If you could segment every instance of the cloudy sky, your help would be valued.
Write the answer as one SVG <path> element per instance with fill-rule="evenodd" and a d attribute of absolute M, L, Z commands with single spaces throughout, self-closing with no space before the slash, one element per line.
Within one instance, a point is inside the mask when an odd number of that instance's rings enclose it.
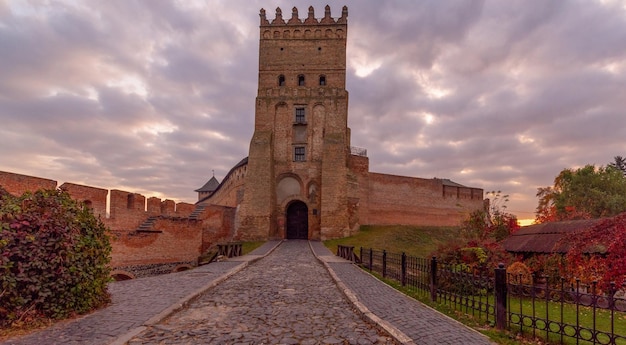
<path fill-rule="evenodd" d="M 508 210 L 522 219 L 534 217 L 537 187 L 552 185 L 560 170 L 589 164 L 606 165 L 617 155 L 626 156 L 626 5 L 625 1 L 498 1 L 412 1 L 346 0 L 331 4 L 333 18 L 339 17 L 344 3 L 349 9 L 347 89 L 350 93 L 349 124 L 352 130 L 352 145 L 368 149 L 370 171 L 427 178 L 449 178 L 461 184 L 510 194 Z M 326 3 L 315 0 L 237 0 L 219 1 L 95 0 L 75 1 L 0 0 L 0 170 L 113 189 L 119 189 L 186 202 L 197 200 L 193 190 L 203 185 L 213 173 L 220 181 L 232 166 L 246 156 L 253 128 L 258 65 L 259 9 L 265 8 L 271 21 L 278 5 L 289 17 L 292 6 L 299 7 L 301 19 L 312 4 L 321 19 Z"/>

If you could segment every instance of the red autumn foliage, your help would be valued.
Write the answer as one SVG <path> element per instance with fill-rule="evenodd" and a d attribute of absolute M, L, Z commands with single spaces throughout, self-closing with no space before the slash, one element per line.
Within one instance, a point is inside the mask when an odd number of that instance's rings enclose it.
<path fill-rule="evenodd" d="M 566 256 L 567 266 L 567 272 L 570 278 L 580 278 L 583 283 L 589 283 L 597 280 L 600 289 L 607 291 L 610 287 L 610 283 L 614 281 L 616 290 L 626 286 L 626 212 L 613 217 L 605 219 L 589 229 L 582 232 L 572 234 L 563 239 L 571 246 Z"/>

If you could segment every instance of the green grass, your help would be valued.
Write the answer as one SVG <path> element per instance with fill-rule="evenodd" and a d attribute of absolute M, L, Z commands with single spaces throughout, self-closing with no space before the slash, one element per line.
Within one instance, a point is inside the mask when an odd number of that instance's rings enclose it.
<path fill-rule="evenodd" d="M 259 247 L 265 243 L 265 241 L 253 241 L 249 242 L 243 242 L 242 245 L 242 255 L 245 255 L 251 252 L 255 249 Z"/>
<path fill-rule="evenodd" d="M 335 254 L 338 245 L 354 246 L 357 253 L 360 247 L 377 249 L 395 253 L 400 253 L 404 252 L 409 256 L 427 257 L 437 249 L 439 245 L 447 242 L 459 236 L 460 230 L 458 227 L 431 227 L 397 226 L 363 226 L 359 232 L 353 236 L 340 239 L 328 240 L 323 243 Z"/>
<path fill-rule="evenodd" d="M 353 236 L 341 239 L 324 241 L 324 243 L 331 251 L 336 252 L 337 244 L 354 246 L 357 253 L 360 247 L 386 250 L 391 253 L 399 253 L 404 252 L 408 255 L 423 257 L 428 257 L 436 250 L 439 245 L 456 238 L 459 234 L 459 228 L 396 226 L 380 226 L 372 227 L 362 227 L 360 232 Z M 399 282 L 393 281 L 374 274 L 382 281 L 402 292 L 467 325 L 480 331 L 496 343 L 505 345 L 520 344 L 535 344 L 534 339 L 519 337 L 520 329 L 519 325 L 511 325 L 510 331 L 499 331 L 492 327 L 493 323 L 473 315 L 469 315 L 450 306 L 431 302 L 428 295 L 402 286 Z M 578 314 L 578 322 L 583 328 L 593 328 L 593 316 L 591 308 L 580 307 L 577 314 L 576 306 L 566 304 L 563 309 L 563 322 L 572 325 L 576 325 L 576 318 Z M 532 316 L 532 301 L 528 299 L 510 298 L 510 311 L 520 313 L 520 302 L 522 314 Z M 609 333 L 611 329 L 611 316 L 609 311 L 596 309 L 596 329 Z M 614 333 L 622 336 L 626 336 L 626 313 L 620 313 L 616 312 L 614 318 Z M 547 305 L 549 320 L 561 322 L 560 303 L 550 302 Z M 535 300 L 535 317 L 546 319 L 546 302 Z M 560 334 L 549 334 L 549 340 L 555 344 L 560 342 Z M 577 344 L 576 340 L 570 337 L 563 337 L 564 344 Z M 531 327 L 523 327 L 522 332 L 528 336 L 534 334 Z M 536 330 L 535 334 L 541 338 L 545 337 L 545 331 Z M 591 342 L 579 340 L 578 344 L 591 344 Z M 626 345 L 620 338 L 616 344 Z M 581 331 L 584 337 L 589 335 L 585 331 Z M 493 305 L 493 297 L 489 296 L 489 300 Z M 600 337 L 601 342 L 605 344 L 604 337 Z"/>
<path fill-rule="evenodd" d="M 538 318 L 558 322 L 562 322 L 566 324 L 576 326 L 577 322 L 581 327 L 592 329 L 594 320 L 592 308 L 580 306 L 577 312 L 575 304 L 564 304 L 563 309 L 563 316 L 561 320 L 561 304 L 556 302 L 549 302 L 546 304 L 545 300 L 536 299 L 534 305 L 534 315 Z M 533 317 L 533 304 L 531 299 L 527 298 L 511 298 L 509 302 L 509 310 L 515 313 Z M 611 311 L 600 309 L 596 309 L 595 324 L 596 330 L 609 333 L 611 332 Z M 620 312 L 614 312 L 614 333 L 626 338 L 626 313 Z M 560 342 L 560 335 L 551 333 L 549 336 L 550 341 Z M 569 337 L 564 337 L 564 344 L 576 344 L 576 340 Z M 590 340 L 591 336 L 589 331 L 581 330 L 581 336 Z M 601 343 L 607 343 L 609 338 L 600 334 L 598 337 Z M 523 326 L 523 332 L 529 334 L 534 333 L 531 327 Z M 545 338 L 546 331 L 534 330 L 537 335 Z M 626 345 L 626 341 L 618 338 L 615 344 Z M 511 325 L 511 329 L 517 331 L 521 330 L 519 324 L 515 325 Z M 540 327 L 545 327 L 544 321 L 536 321 Z M 590 344 L 593 342 L 581 341 L 578 344 Z M 574 334 L 574 328 L 570 327 L 570 334 Z M 527 319 L 524 323 L 527 325 L 531 322 Z M 558 330 L 555 324 L 552 328 Z M 515 321 L 519 320 L 516 316 Z"/>

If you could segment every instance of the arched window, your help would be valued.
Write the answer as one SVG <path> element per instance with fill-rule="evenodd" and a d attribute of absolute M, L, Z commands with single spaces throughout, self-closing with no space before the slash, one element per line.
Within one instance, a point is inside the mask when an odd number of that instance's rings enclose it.
<path fill-rule="evenodd" d="M 283 75 L 279 75 L 278 80 L 278 85 L 281 86 L 285 86 L 285 76 Z"/>
<path fill-rule="evenodd" d="M 320 75 L 319 80 L 319 85 L 321 86 L 325 86 L 326 84 L 326 77 L 324 75 Z"/>
<path fill-rule="evenodd" d="M 303 75 L 298 75 L 298 86 L 305 86 L 305 76 Z"/>

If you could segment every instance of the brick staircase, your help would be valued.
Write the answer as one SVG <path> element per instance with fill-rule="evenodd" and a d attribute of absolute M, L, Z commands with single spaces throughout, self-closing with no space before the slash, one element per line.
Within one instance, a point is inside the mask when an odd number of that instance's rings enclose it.
<path fill-rule="evenodd" d="M 163 231 L 153 229 L 154 225 L 159 218 L 158 216 L 153 216 L 149 217 L 141 224 L 139 226 L 136 230 L 138 232 L 161 232 Z"/>
<path fill-rule="evenodd" d="M 193 220 L 197 220 L 198 218 L 202 213 L 205 209 L 207 205 L 205 204 L 198 204 L 194 210 L 189 216 L 189 219 Z"/>

